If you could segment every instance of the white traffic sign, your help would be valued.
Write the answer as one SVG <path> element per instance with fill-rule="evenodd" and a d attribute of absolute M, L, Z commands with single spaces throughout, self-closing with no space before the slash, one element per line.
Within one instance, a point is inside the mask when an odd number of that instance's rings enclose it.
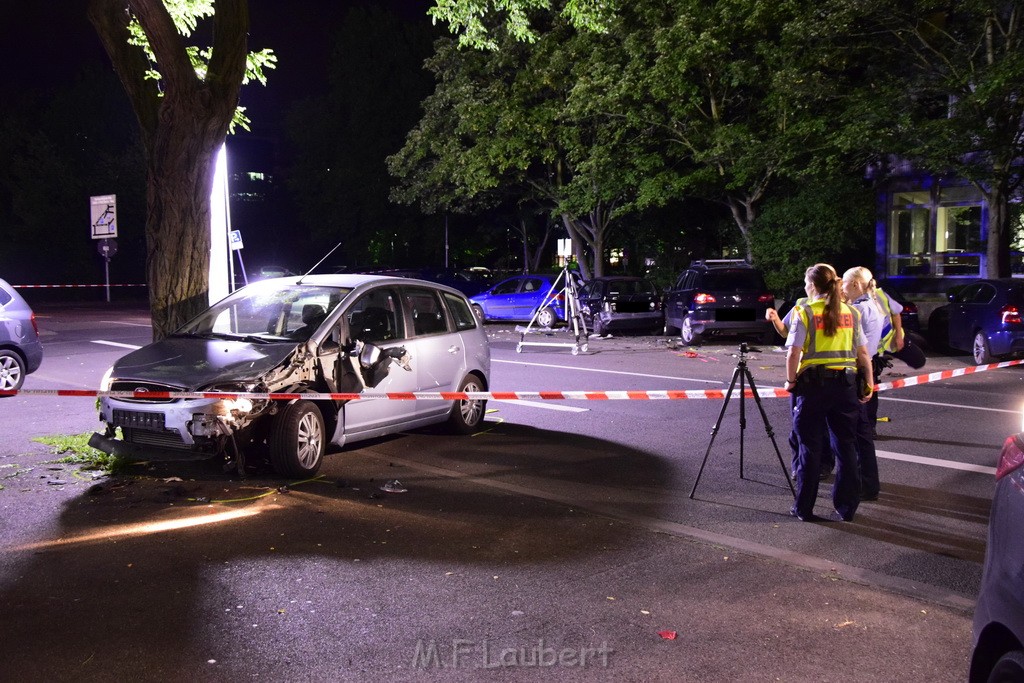
<path fill-rule="evenodd" d="M 229 233 L 229 242 L 230 250 L 234 251 L 240 250 L 244 247 L 241 235 L 240 230 L 231 230 Z"/>
<path fill-rule="evenodd" d="M 117 237 L 116 206 L 116 195 L 90 196 L 91 239 L 105 239 Z"/>

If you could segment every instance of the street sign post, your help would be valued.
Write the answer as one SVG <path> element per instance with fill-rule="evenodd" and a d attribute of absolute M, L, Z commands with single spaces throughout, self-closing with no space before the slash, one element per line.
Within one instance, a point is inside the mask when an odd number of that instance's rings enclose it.
<path fill-rule="evenodd" d="M 90 196 L 90 212 L 91 238 L 101 240 L 117 237 L 116 204 L 116 195 Z"/>

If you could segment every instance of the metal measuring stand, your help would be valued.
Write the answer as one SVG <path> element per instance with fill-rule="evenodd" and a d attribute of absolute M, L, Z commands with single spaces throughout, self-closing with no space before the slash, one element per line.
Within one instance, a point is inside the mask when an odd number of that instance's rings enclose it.
<path fill-rule="evenodd" d="M 572 355 L 577 355 L 588 350 L 588 331 L 582 317 L 578 301 L 576 281 L 569 272 L 569 268 L 565 267 L 555 280 L 538 307 L 526 327 L 517 326 L 515 331 L 520 332 L 521 337 L 516 347 L 516 352 L 521 354 L 524 347 L 531 346 L 566 347 L 571 349 Z M 560 295 L 565 303 L 566 323 L 571 326 L 574 337 L 574 342 L 525 342 L 526 334 L 540 332 L 540 330 L 533 328 L 541 311 L 553 304 L 557 299 Z M 554 333 L 554 328 L 545 328 L 543 333 L 548 334 Z M 559 283 L 563 286 L 559 292 Z"/>

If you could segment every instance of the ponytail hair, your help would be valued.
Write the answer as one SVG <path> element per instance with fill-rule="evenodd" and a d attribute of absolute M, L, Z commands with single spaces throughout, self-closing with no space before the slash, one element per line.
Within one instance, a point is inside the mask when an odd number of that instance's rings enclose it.
<path fill-rule="evenodd" d="M 807 269 L 805 276 L 810 282 L 817 294 L 824 297 L 825 303 L 823 322 L 823 332 L 826 336 L 833 337 L 839 327 L 841 311 L 842 298 L 841 281 L 833 267 L 829 264 L 819 263 Z"/>

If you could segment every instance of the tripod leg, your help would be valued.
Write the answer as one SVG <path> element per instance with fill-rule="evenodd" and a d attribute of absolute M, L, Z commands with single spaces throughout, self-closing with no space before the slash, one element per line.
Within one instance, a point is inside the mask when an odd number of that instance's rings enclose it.
<path fill-rule="evenodd" d="M 740 391 L 739 395 L 740 415 L 740 433 L 739 452 L 740 478 L 744 480 L 744 437 L 746 425 L 745 404 L 745 380 L 748 375 L 745 363 L 741 361 L 738 365 L 737 369 L 740 375 Z"/>
<path fill-rule="evenodd" d="M 762 404 L 752 377 L 747 369 L 743 368 L 749 383 L 755 402 L 759 410 L 765 426 L 766 433 L 770 439 L 787 482 L 795 500 L 796 496 L 794 487 L 787 468 L 782 458 L 781 453 L 777 444 L 774 433 Z"/>
<path fill-rule="evenodd" d="M 717 420 L 711 431 L 711 437 L 697 476 L 689 496 L 690 500 L 693 498 L 706 464 L 717 433 L 720 428 L 723 418 L 737 380 L 741 374 L 738 366 L 733 374 L 732 379 Z"/>

